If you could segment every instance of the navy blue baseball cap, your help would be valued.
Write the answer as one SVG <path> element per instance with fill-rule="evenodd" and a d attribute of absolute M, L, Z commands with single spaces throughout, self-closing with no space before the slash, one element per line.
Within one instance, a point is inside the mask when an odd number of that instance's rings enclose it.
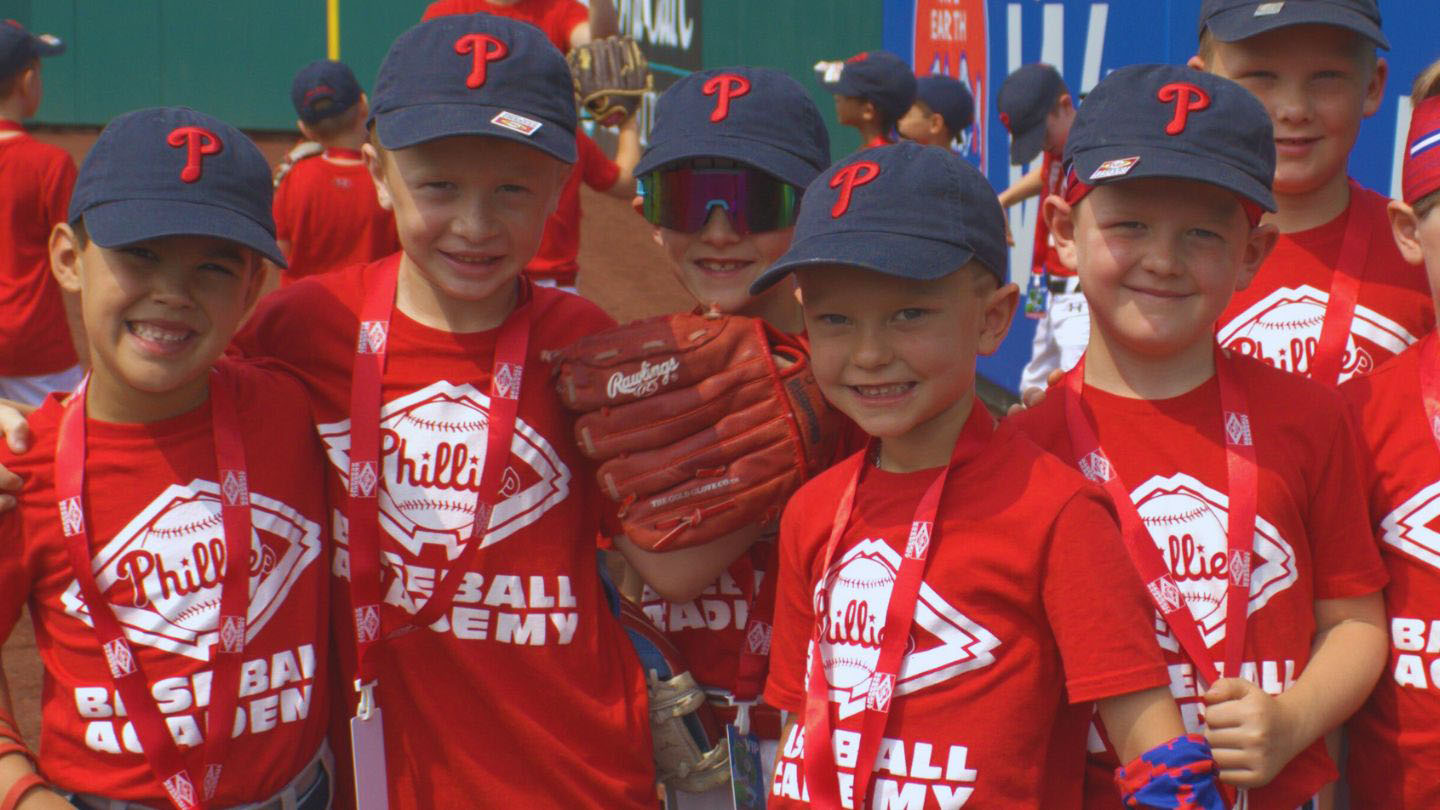
<path fill-rule="evenodd" d="M 899 57 L 886 51 L 866 51 L 855 55 L 845 61 L 838 77 L 822 79 L 822 85 L 832 94 L 869 100 L 885 117 L 893 122 L 903 116 L 913 104 L 916 93 L 916 79 L 908 63 Z"/>
<path fill-rule="evenodd" d="M 790 249 L 753 283 L 749 292 L 756 295 L 802 267 L 833 265 L 856 267 L 907 279 L 931 280 L 946 276 L 975 259 L 1003 284 L 1009 280 L 1004 216 L 995 192 L 979 170 L 947 149 L 937 149 L 908 141 L 854 152 L 817 177 L 806 190 Z"/>
<path fill-rule="evenodd" d="M 564 58 L 537 27 L 488 13 L 443 16 L 413 26 L 394 41 L 382 63 L 373 89 L 370 120 L 381 145 L 387 149 L 400 149 L 444 137 L 463 135 L 493 136 L 528 144 L 570 164 L 576 161 L 576 108 L 572 75 Z"/>
<path fill-rule="evenodd" d="M 301 121 L 311 124 L 346 113 L 358 102 L 363 92 L 351 69 L 342 62 L 331 60 L 317 60 L 305 66 L 297 73 L 292 82 L 291 95 L 293 105 Z"/>
<path fill-rule="evenodd" d="M 18 22 L 11 18 L 0 22 L 0 78 L 6 78 L 25 69 L 35 58 L 54 56 L 63 53 L 66 47 L 63 41 L 51 34 L 32 34 Z"/>
<path fill-rule="evenodd" d="M 918 78 L 916 100 L 923 103 L 933 112 L 940 114 L 951 134 L 958 134 L 973 123 L 974 113 L 974 102 L 971 94 L 964 84 L 957 79 L 944 75 L 932 75 Z"/>
<path fill-rule="evenodd" d="M 1045 63 L 1034 63 L 1023 66 L 1006 77 L 998 92 L 997 99 L 1000 121 L 1010 134 L 1010 161 L 1013 166 L 1032 162 L 1043 150 L 1047 129 L 1047 119 L 1057 100 L 1067 91 L 1064 82 L 1056 68 Z"/>
<path fill-rule="evenodd" d="M 1221 42 L 1234 42 L 1280 28 L 1304 24 L 1330 25 L 1353 31 L 1374 43 L 1377 47 L 1388 50 L 1390 46 L 1381 29 L 1381 16 L 1376 0 L 1204 0 L 1201 9 L 1198 28 L 1200 35 L 1208 28 L 1213 36 Z"/>
<path fill-rule="evenodd" d="M 101 247 L 118 247 L 158 237 L 182 235 L 210 236 L 249 246 L 283 268 L 285 260 L 276 243 L 272 208 L 273 187 L 269 164 L 255 144 L 239 130 L 211 116 L 181 106 L 136 110 L 113 119 L 101 132 L 81 166 L 72 193 L 67 221 L 73 225 L 82 219 L 88 236 Z"/>
<path fill-rule="evenodd" d="M 828 133 L 821 114 L 801 84 L 779 70 L 753 67 L 733 67 L 694 72 L 680 79 L 660 96 L 655 107 L 648 147 L 633 174 L 640 175 L 701 156 L 727 158 L 754 167 L 803 190 L 831 162 Z"/>
<path fill-rule="evenodd" d="M 1071 128 L 1064 155 L 1078 182 L 1093 185 L 1151 177 L 1179 178 L 1220 186 L 1254 202 L 1269 211 L 1277 210 L 1271 189 L 1276 161 L 1271 117 L 1258 99 L 1238 83 L 1209 73 L 1168 65 L 1133 65 L 1113 71 L 1088 94 Z"/>

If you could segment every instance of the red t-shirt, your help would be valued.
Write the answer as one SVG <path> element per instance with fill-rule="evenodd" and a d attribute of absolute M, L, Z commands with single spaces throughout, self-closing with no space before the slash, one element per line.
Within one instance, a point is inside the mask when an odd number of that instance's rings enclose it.
<path fill-rule="evenodd" d="M 1368 376 L 1354 380 L 1339 389 L 1353 407 L 1370 463 L 1368 493 L 1372 525 L 1391 578 L 1384 594 L 1393 643 L 1389 663 L 1368 703 L 1351 719 L 1348 770 L 1352 808 L 1440 808 L 1440 677 L 1440 569 L 1440 539 L 1435 530 L 1440 481 L 1440 460 L 1422 403 L 1419 380 L 1421 354 L 1436 351 L 1437 342 L 1433 333 Z"/>
<path fill-rule="evenodd" d="M 589 20 L 588 8 L 575 0 L 524 0 L 508 5 L 495 4 L 484 0 L 434 0 L 424 11 L 422 21 L 445 15 L 485 12 L 527 22 L 539 28 L 562 53 L 570 51 L 570 36 L 576 26 Z"/>
<path fill-rule="evenodd" d="M 356 264 L 367 263 L 397 252 L 400 248 L 393 214 L 380 206 L 369 171 L 363 164 L 347 165 L 333 163 L 321 155 L 298 161 L 284 177 L 275 192 L 273 207 L 278 239 L 290 243 L 289 267 L 282 272 L 282 283 L 289 284 L 302 277 Z"/>
<path fill-rule="evenodd" d="M 605 600 L 597 568 L 595 539 L 613 506 L 601 493 L 573 438 L 573 419 L 550 386 L 551 366 L 541 356 L 614 323 L 585 298 L 537 287 L 522 399 L 512 449 L 516 462 L 505 471 L 506 500 L 497 506 L 496 522 L 445 617 L 434 625 L 389 639 L 378 649 L 378 704 L 385 709 L 385 739 L 392 809 L 471 806 L 653 808 L 655 801 L 644 677 L 629 641 Z M 382 394 L 380 518 L 385 575 L 382 637 L 411 616 L 444 574 L 447 559 L 469 536 L 486 438 L 489 380 L 497 330 L 460 334 L 425 327 L 396 309 L 391 322 Z M 314 402 L 318 431 L 332 462 L 329 480 L 335 503 L 343 504 L 348 461 L 351 377 L 361 305 L 380 268 L 398 263 L 400 256 L 303 280 L 264 299 L 236 344 L 246 353 L 280 358 L 296 367 Z M 347 518 L 336 508 L 335 620 L 342 679 L 356 672 L 348 577 Z"/>
<path fill-rule="evenodd" d="M 1056 277 L 1070 277 L 1076 275 L 1076 271 L 1062 263 L 1054 244 L 1043 216 L 1043 202 L 1049 195 L 1059 193 L 1063 174 L 1063 161 L 1047 151 L 1042 153 L 1042 188 L 1038 197 L 1039 206 L 1037 210 L 1032 261 L 1033 272 L 1043 270 Z"/>
<path fill-rule="evenodd" d="M 34 376 L 58 372 L 74 366 L 77 362 L 60 289 L 49 268 L 48 241 L 52 226 L 66 220 L 77 167 L 66 151 L 23 134 L 9 139 L 0 139 L 0 243 L 6 247 L 0 253 L 0 377 Z"/>
<path fill-rule="evenodd" d="M 1321 333 L 1325 311 L 1349 216 L 1353 214 L 1371 219 L 1367 263 L 1361 283 L 1340 380 L 1368 373 L 1435 328 L 1435 314 L 1424 270 L 1409 264 L 1401 257 L 1391 235 L 1384 196 L 1367 190 L 1352 196 L 1348 209 L 1333 221 L 1310 230 L 1283 235 L 1247 290 L 1237 292 L 1218 321 L 1217 334 L 1221 344 L 1286 371 L 1306 374 Z"/>
<path fill-rule="evenodd" d="M 225 807 L 262 800 L 279 791 L 309 763 L 327 733 L 329 716 L 327 512 L 322 481 L 324 461 L 302 387 L 288 374 L 223 359 L 220 365 L 232 372 L 246 456 L 254 535 L 247 644 L 236 726 L 216 804 Z M 87 420 L 86 495 L 97 583 L 111 601 L 181 752 L 203 742 L 211 687 L 210 650 L 217 640 L 221 572 L 212 549 L 224 542 L 209 403 L 180 416 L 149 424 L 118 424 Z M 0 463 L 25 478 L 18 510 L 0 514 L 0 636 L 7 635 L 28 603 L 45 669 L 39 766 L 46 779 L 59 787 L 160 807 L 170 805 L 141 751 L 134 728 L 119 709 L 119 697 L 73 574 L 58 517 L 54 466 L 61 400 L 54 394 L 29 419 L 36 443 L 22 456 L 0 448 Z M 198 778 L 198 755 L 188 758 Z"/>
<path fill-rule="evenodd" d="M 1001 428 L 979 455 L 950 474 L 942 498 L 908 649 L 901 667 L 867 807 L 948 808 L 969 801 L 977 807 L 1048 808 L 1062 792 L 1077 800 L 1085 729 L 1077 724 L 1065 744 L 1078 766 L 1062 774 L 1042 757 L 1064 706 L 1162 686 L 1166 675 L 1138 577 L 1126 563 L 1116 520 L 1103 494 L 1015 431 Z M 856 495 L 854 511 L 829 571 L 820 570 L 847 466 L 841 464 L 805 484 L 790 501 L 782 518 L 778 591 L 767 702 L 795 713 L 805 709 L 807 661 L 814 622 L 813 600 L 823 582 L 844 640 L 822 641 L 843 801 L 848 800 L 867 684 L 880 650 L 864 628 L 842 618 L 867 615 L 882 623 L 917 503 L 938 470 L 899 474 L 866 468 Z M 782 741 L 769 807 L 804 807 L 803 724 L 797 723 Z"/>
<path fill-rule="evenodd" d="M 1387 579 L 1370 535 L 1363 499 L 1356 483 L 1361 474 L 1354 433 L 1337 394 L 1316 383 L 1280 372 L 1242 356 L 1231 363 L 1247 395 L 1260 472 L 1249 615 L 1240 675 L 1276 695 L 1295 683 L 1307 662 L 1315 631 L 1314 600 L 1352 597 L 1376 592 Z M 1165 400 L 1130 399 L 1087 387 L 1083 396 L 1104 451 L 1126 487 L 1201 625 L 1202 634 L 1217 663 L 1224 660 L 1226 570 L 1213 561 L 1225 559 L 1228 493 L 1226 457 L 1217 378 L 1213 378 L 1190 392 Z M 1267 787 L 1249 792 L 1251 810 L 1293 810 L 1337 774 L 1320 740 L 1289 764 Z M 1189 732 L 1202 730 L 1205 686 L 1166 625 L 1157 617 L 1158 636 L 1170 668 L 1170 684 Z M 1016 426 L 1063 460 L 1074 460 L 1062 392 L 1057 389 L 1042 404 L 1012 418 Z M 1092 751 L 1086 806 L 1116 808 L 1120 805 L 1110 775 L 1119 762 L 1108 748 Z"/>
<path fill-rule="evenodd" d="M 553 279 L 558 283 L 574 285 L 578 270 L 576 259 L 579 253 L 581 208 L 579 187 L 581 182 L 598 191 L 606 191 L 615 184 L 620 173 L 620 167 L 608 157 L 593 140 L 582 132 L 577 132 L 577 159 L 562 190 L 556 210 L 547 220 L 541 244 L 535 256 L 525 268 L 526 273 L 535 278 Z"/>

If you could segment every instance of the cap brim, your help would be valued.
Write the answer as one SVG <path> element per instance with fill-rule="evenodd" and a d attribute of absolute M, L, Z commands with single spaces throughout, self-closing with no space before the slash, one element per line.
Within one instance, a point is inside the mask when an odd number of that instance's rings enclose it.
<path fill-rule="evenodd" d="M 834 95 L 840 95 L 854 98 L 863 96 L 862 92 L 852 84 L 848 83 L 843 74 L 840 78 L 832 82 L 827 82 L 822 79 L 820 83 L 827 92 Z"/>
<path fill-rule="evenodd" d="M 763 142 L 728 136 L 678 138 L 652 147 L 648 150 L 634 169 L 634 175 L 639 176 L 663 167 L 695 158 L 714 157 L 730 159 L 759 169 L 803 190 L 823 171 L 792 153 Z"/>
<path fill-rule="evenodd" d="M 795 271 L 807 267 L 834 265 L 855 267 L 901 278 L 926 281 L 944 277 L 975 258 L 975 253 L 968 248 L 951 243 L 916 236 L 879 232 L 848 232 L 826 234 L 796 241 L 786 253 L 751 284 L 750 295 L 758 295 Z"/>
<path fill-rule="evenodd" d="M 1148 147 L 1142 150 L 1119 147 L 1105 147 L 1074 154 L 1073 159 L 1074 170 L 1079 182 L 1096 185 L 1146 178 L 1168 178 L 1197 181 L 1220 187 L 1250 199 L 1268 211 L 1275 212 L 1276 204 L 1271 189 L 1243 170 L 1226 163 L 1192 154 Z M 1090 176 L 1106 161 L 1121 160 L 1136 156 L 1137 151 L 1141 153 L 1139 161 L 1123 175 L 1091 181 Z"/>
<path fill-rule="evenodd" d="M 1274 14 L 1256 16 L 1254 7 L 1247 5 L 1219 12 L 1205 21 L 1205 25 L 1220 42 L 1233 42 L 1281 28 L 1304 24 L 1320 24 L 1336 26 L 1352 31 L 1368 39 L 1381 49 L 1390 50 L 1390 44 L 1378 26 L 1366 16 L 1352 9 L 1326 2 L 1291 2 L 1283 3 L 1280 11 Z"/>
<path fill-rule="evenodd" d="M 401 149 L 445 137 L 469 135 L 497 137 L 532 146 L 566 163 L 574 163 L 577 159 L 576 134 L 561 124 L 507 108 L 470 104 L 427 103 L 388 111 L 374 116 L 375 130 L 381 145 L 387 149 Z M 496 119 L 506 114 L 540 124 L 527 135 L 517 129 L 496 123 Z"/>
<path fill-rule="evenodd" d="M 81 212 L 89 238 L 102 247 L 113 248 L 162 237 L 187 235 L 215 237 L 250 247 L 281 267 L 287 266 L 274 235 L 259 223 L 234 211 L 209 204 L 172 200 L 129 199 L 98 204 Z"/>
<path fill-rule="evenodd" d="M 1046 121 L 1043 117 L 1040 122 L 1026 130 L 1012 136 L 1010 151 L 1010 165 L 1021 165 L 1029 163 L 1036 159 L 1043 149 L 1047 131 Z"/>

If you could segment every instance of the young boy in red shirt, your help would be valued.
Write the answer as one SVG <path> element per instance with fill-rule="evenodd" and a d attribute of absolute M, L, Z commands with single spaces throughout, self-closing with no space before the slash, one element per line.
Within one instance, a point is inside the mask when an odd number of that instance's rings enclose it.
<path fill-rule="evenodd" d="M 291 97 L 302 136 L 324 148 L 322 153 L 296 161 L 277 183 L 273 209 L 279 244 L 289 263 L 281 275 L 281 284 L 288 284 L 306 276 L 381 258 L 400 250 L 393 213 L 379 205 L 375 188 L 359 152 L 367 137 L 366 120 L 369 112 L 367 99 L 349 67 L 338 61 L 318 60 L 299 70 L 292 83 Z"/>
<path fill-rule="evenodd" d="M 1440 469 L 1437 402 L 1440 398 L 1440 369 L 1435 336 L 1431 333 L 1368 376 L 1350 380 L 1339 389 L 1354 409 L 1370 462 L 1368 489 L 1371 521 L 1392 580 L 1385 590 L 1386 610 L 1390 618 L 1391 648 L 1387 670 L 1367 703 L 1348 723 L 1350 807 L 1362 810 L 1440 806 L 1440 708 L 1435 691 L 1435 657 L 1440 588 L 1440 550 L 1432 526 Z M 1412 265 L 1424 265 L 1433 296 L 1440 296 L 1440 150 L 1440 65 L 1437 61 L 1418 78 L 1411 96 L 1414 106 L 1403 165 L 1403 200 L 1389 203 L 1393 235 L 1401 254 Z"/>
<path fill-rule="evenodd" d="M 443 16 L 414 26 L 395 41 L 381 66 L 372 97 L 371 141 L 362 149 L 385 204 L 395 211 L 403 252 L 378 262 L 300 282 L 265 299 L 236 344 L 248 354 L 278 357 L 293 365 L 311 393 L 319 432 L 332 460 L 331 488 L 337 503 L 336 610 L 339 658 L 351 697 L 351 732 L 361 808 L 388 789 L 390 808 L 486 806 L 652 808 L 655 792 L 643 672 L 599 585 L 595 541 L 615 509 L 595 485 L 594 470 L 575 445 L 573 422 L 551 384 L 549 353 L 614 324 L 600 309 L 575 295 L 532 285 L 522 277 L 575 158 L 576 113 L 571 74 L 563 58 L 535 28 L 500 16 Z M 621 536 L 615 544 L 655 580 L 676 572 L 710 582 L 746 547 L 722 542 L 664 554 L 645 553 Z"/>
<path fill-rule="evenodd" d="M 1271 3 L 1258 0 L 1206 0 L 1201 7 L 1199 48 L 1190 65 L 1235 80 L 1259 97 L 1271 116 L 1277 157 L 1274 191 L 1277 209 L 1266 220 L 1278 227 L 1281 237 L 1251 286 L 1237 292 L 1217 323 L 1220 345 L 1330 385 L 1367 373 L 1435 328 L 1435 316 L 1424 280 L 1400 255 L 1387 233 L 1386 198 L 1357 184 L 1347 176 L 1347 163 L 1363 119 L 1375 113 L 1381 102 L 1389 66 L 1375 52 L 1388 46 L 1376 0 Z"/>
<path fill-rule="evenodd" d="M 895 126 L 912 106 L 916 95 L 916 79 L 908 64 L 901 58 L 886 51 L 864 51 L 842 62 L 822 63 L 816 67 L 823 70 L 821 83 L 825 90 L 834 95 L 836 116 L 840 124 L 858 129 L 863 149 L 895 143 Z"/>
<path fill-rule="evenodd" d="M 897 129 L 902 137 L 927 145 L 950 148 L 973 123 L 975 102 L 965 84 L 955 78 L 940 73 L 917 78 L 915 102 L 897 124 Z"/>
<path fill-rule="evenodd" d="M 41 58 L 62 53 L 66 45 L 51 35 L 33 35 L 13 20 L 0 22 L 0 231 L 5 248 L 0 254 L 0 397 L 33 406 L 52 390 L 70 391 L 84 373 L 78 361 L 84 343 L 77 310 L 62 294 L 49 268 L 47 243 L 52 226 L 64 220 L 77 169 L 66 151 L 39 141 L 25 133 L 21 121 L 33 117 L 42 102 Z"/>
<path fill-rule="evenodd" d="M 1162 619 L 1157 628 L 1170 671 L 1170 687 L 1191 732 L 1205 731 L 1224 782 L 1242 789 L 1242 805 L 1253 810 L 1306 808 L 1337 773 L 1322 739 L 1358 707 L 1375 683 L 1383 657 L 1384 619 L 1379 591 L 1386 581 L 1355 481 L 1361 476 L 1354 436 L 1338 396 L 1324 386 L 1217 346 L 1213 326 L 1234 290 L 1247 285 L 1277 239 L 1274 226 L 1260 224 L 1261 211 L 1273 209 L 1274 139 L 1263 105 L 1236 83 L 1208 74 L 1169 66 L 1132 66 L 1115 71 L 1095 87 L 1078 113 L 1066 150 L 1067 191 L 1046 200 L 1045 209 L 1061 260 L 1078 271 L 1092 316 L 1087 354 L 1043 403 L 1011 419 L 1019 429 L 1108 489 L 1123 521 L 1127 553 L 1118 560 L 1138 570 Z M 1103 715 L 1093 740 L 1086 806 L 1115 808 L 1120 801 L 1104 775 L 1116 762 L 1116 737 Z"/>
<path fill-rule="evenodd" d="M 1113 514 L 1099 490 L 1015 431 L 999 431 L 973 391 L 976 356 L 996 350 L 1013 316 L 1019 290 L 1007 282 L 1004 216 L 983 174 L 947 150 L 906 143 L 856 153 L 830 168 L 808 187 L 791 249 L 754 284 L 756 293 L 797 272 L 816 379 L 828 400 L 874 438 L 870 446 L 807 483 L 790 499 L 781 522 L 780 568 L 767 702 L 790 712 L 769 797 L 769 807 L 954 807 L 961 803 L 1012 808 L 1072 806 L 1079 798 L 1084 728 L 1074 724 L 1052 745 L 1056 724 L 1069 703 L 1096 701 L 1102 716 L 1121 727 L 1120 744 L 1130 757 L 1146 753 L 1117 777 L 1146 806 L 1221 806 L 1207 750 L 1197 738 L 1183 737 L 1138 580 L 1126 563 Z"/>
<path fill-rule="evenodd" d="M 30 418 L 34 446 L 22 456 L 0 449 L 0 462 L 25 478 L 18 508 L 0 515 L 0 635 L 6 635 L 28 605 L 45 667 L 40 754 L 32 755 L 20 742 L 0 678 L 0 807 L 172 807 L 328 807 L 332 790 L 328 748 L 328 570 L 324 459 L 300 385 L 285 373 L 219 357 L 262 288 L 264 259 L 283 264 L 270 219 L 271 179 L 263 155 L 241 132 L 213 118 L 184 108 L 155 108 L 116 117 L 99 136 L 79 173 L 66 222 L 55 226 L 49 259 L 62 286 L 80 300 L 92 364 L 90 376 L 74 396 L 50 396 Z"/>

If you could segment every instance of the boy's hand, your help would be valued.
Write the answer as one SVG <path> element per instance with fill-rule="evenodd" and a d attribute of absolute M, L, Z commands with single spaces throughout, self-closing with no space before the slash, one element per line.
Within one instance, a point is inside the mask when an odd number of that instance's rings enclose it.
<path fill-rule="evenodd" d="M 18 454 L 28 450 L 32 441 L 32 435 L 26 419 L 26 415 L 6 401 L 0 401 L 0 433 L 11 451 Z M 24 480 L 0 464 L 0 512 L 8 511 L 16 506 L 17 502 L 15 495 L 21 488 Z"/>
<path fill-rule="evenodd" d="M 1267 785 L 1298 752 L 1292 733 L 1294 725 L 1288 716 L 1285 704 L 1250 681 L 1238 678 L 1221 678 L 1202 696 L 1207 706 L 1205 735 L 1210 745 L 1223 782 L 1240 787 L 1252 788 Z"/>
<path fill-rule="evenodd" d="M 1056 386 L 1062 382 L 1066 373 L 1064 370 L 1057 368 L 1048 375 L 1046 381 L 1047 385 L 1045 389 L 1034 387 L 1026 389 L 1021 393 L 1020 401 L 1010 406 L 1007 410 L 1007 416 L 1016 414 L 1040 404 L 1044 401 L 1047 395 L 1048 388 Z"/>

